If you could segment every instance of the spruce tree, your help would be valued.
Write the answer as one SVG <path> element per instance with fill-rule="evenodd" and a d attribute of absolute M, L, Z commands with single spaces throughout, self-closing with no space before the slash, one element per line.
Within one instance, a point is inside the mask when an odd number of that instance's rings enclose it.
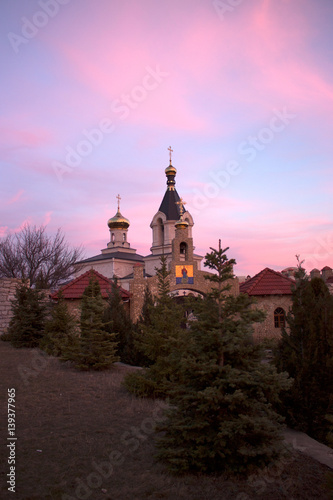
<path fill-rule="evenodd" d="M 217 273 L 206 276 L 214 285 L 211 292 L 198 305 L 195 312 L 196 319 L 184 334 L 180 359 L 176 361 L 177 375 L 169 386 L 170 407 L 166 420 L 158 429 L 164 434 L 157 440 L 158 458 L 165 462 L 171 471 L 178 473 L 229 471 L 239 473 L 248 472 L 268 464 L 278 456 L 282 449 L 280 426 L 281 419 L 272 408 L 272 403 L 277 401 L 279 392 L 288 385 L 286 374 L 278 374 L 273 366 L 263 363 L 260 347 L 254 344 L 252 337 L 252 323 L 263 320 L 263 313 L 253 307 L 253 300 L 245 294 L 234 296 L 228 293 L 234 260 L 228 260 L 224 249 L 220 245 L 218 250 L 212 249 L 206 256 L 205 265 Z"/>
<path fill-rule="evenodd" d="M 38 346 L 44 334 L 44 330 L 47 311 L 47 305 L 45 299 L 45 295 L 39 290 L 31 288 L 26 282 L 22 282 L 17 286 L 14 298 L 12 302 L 12 309 L 13 315 L 10 321 L 8 331 L 4 339 L 10 341 L 14 347 L 28 347 L 33 348 Z"/>
<path fill-rule="evenodd" d="M 158 294 L 155 305 L 149 307 L 149 321 L 140 325 L 140 330 L 139 349 L 147 360 L 148 367 L 140 373 L 133 373 L 126 377 L 125 382 L 127 388 L 133 392 L 140 396 L 163 397 L 166 395 L 166 385 L 173 377 L 173 367 L 172 358 L 177 355 L 178 351 L 177 347 L 179 343 L 184 331 L 181 327 L 182 322 L 184 318 L 183 308 L 170 296 L 170 284 L 169 279 L 170 273 L 167 269 L 166 256 L 161 256 L 161 267 L 156 269 L 158 284 Z"/>
<path fill-rule="evenodd" d="M 117 349 L 116 334 L 107 332 L 104 319 L 103 321 L 105 304 L 102 297 L 99 283 L 97 279 L 92 275 L 82 297 L 80 325 L 81 334 L 73 344 L 68 346 L 64 351 L 61 360 L 73 362 L 75 367 L 80 370 L 101 370 L 109 368 L 113 363 L 119 359 L 116 353 Z"/>
<path fill-rule="evenodd" d="M 151 312 L 154 307 L 154 299 L 149 287 L 146 285 L 143 301 L 143 304 L 140 316 L 138 321 L 138 325 L 141 327 L 146 327 L 151 325 Z"/>
<path fill-rule="evenodd" d="M 118 284 L 116 277 L 111 284 L 111 290 L 108 297 L 107 306 L 105 309 L 103 318 L 108 332 L 117 334 L 117 341 L 118 345 L 117 349 L 117 353 L 123 363 L 135 364 L 136 360 L 136 356 L 134 344 L 134 325 L 129 315 L 124 307 Z"/>
<path fill-rule="evenodd" d="M 45 334 L 39 346 L 47 353 L 54 356 L 60 356 L 65 352 L 67 348 L 77 343 L 77 337 L 78 323 L 74 316 L 69 312 L 68 307 L 64 299 L 62 292 L 60 291 L 58 295 L 58 302 L 52 306 L 50 314 L 50 319 L 46 321 L 45 328 Z"/>
<path fill-rule="evenodd" d="M 302 263 L 299 263 L 296 284 L 292 296 L 292 307 L 287 316 L 287 327 L 283 330 L 276 357 L 276 362 L 279 369 L 287 371 L 293 379 L 293 384 L 290 390 L 284 394 L 282 410 L 286 414 L 288 424 L 307 433 L 317 439 L 324 441 L 329 429 L 329 420 L 333 413 L 333 299 L 326 285 L 321 278 L 314 278 L 310 280 L 302 267 Z"/>

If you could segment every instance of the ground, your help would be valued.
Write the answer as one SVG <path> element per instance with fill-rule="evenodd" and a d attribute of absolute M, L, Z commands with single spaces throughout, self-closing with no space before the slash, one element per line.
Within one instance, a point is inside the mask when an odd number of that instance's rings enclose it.
<path fill-rule="evenodd" d="M 126 392 L 122 385 L 123 376 L 132 368 L 119 364 L 110 370 L 101 373 L 81 372 L 74 371 L 68 363 L 64 364 L 55 358 L 44 356 L 38 350 L 26 349 L 15 349 L 6 342 L 0 342 L 0 382 L 2 399 L 0 421 L 1 435 L 0 498 L 20 500 L 76 499 L 107 500 L 245 500 L 254 499 L 287 500 L 330 499 L 326 486 L 329 469 L 297 451 L 293 451 L 272 468 L 248 479 L 219 476 L 195 476 L 175 477 L 168 474 L 164 466 L 154 461 L 154 425 L 162 418 L 164 402 L 137 399 Z M 16 432 L 17 441 L 7 440 L 7 389 L 15 389 Z M 16 494 L 7 491 L 10 448 L 5 445 L 11 442 L 15 443 L 15 466 Z"/>

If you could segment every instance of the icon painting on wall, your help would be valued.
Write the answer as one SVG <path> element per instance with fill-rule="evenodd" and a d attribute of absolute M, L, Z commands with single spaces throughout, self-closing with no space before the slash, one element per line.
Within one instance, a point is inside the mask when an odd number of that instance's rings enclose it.
<path fill-rule="evenodd" d="M 175 266 L 176 270 L 176 284 L 192 284 L 194 283 L 193 272 L 193 265 L 177 265 Z"/>

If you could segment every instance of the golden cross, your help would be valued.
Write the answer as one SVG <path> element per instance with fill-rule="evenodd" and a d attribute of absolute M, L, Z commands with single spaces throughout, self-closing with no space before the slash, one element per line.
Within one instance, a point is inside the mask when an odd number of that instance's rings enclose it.
<path fill-rule="evenodd" d="M 173 150 L 171 149 L 171 145 L 168 149 L 170 157 L 170 166 L 171 164 L 172 158 L 172 154 Z"/>
<path fill-rule="evenodd" d="M 180 200 L 175 204 L 179 205 L 180 215 L 181 218 L 184 212 L 184 206 L 186 203 L 181 197 Z"/>
<path fill-rule="evenodd" d="M 119 194 L 116 196 L 116 197 L 118 201 L 118 212 L 120 209 L 120 202 L 121 198 Z"/>

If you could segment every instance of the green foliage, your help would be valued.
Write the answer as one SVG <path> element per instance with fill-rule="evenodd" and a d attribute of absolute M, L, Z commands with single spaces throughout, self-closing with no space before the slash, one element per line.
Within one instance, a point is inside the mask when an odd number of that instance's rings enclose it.
<path fill-rule="evenodd" d="M 117 281 L 115 278 L 111 285 L 111 291 L 108 298 L 107 306 L 104 311 L 103 319 L 106 326 L 106 330 L 110 333 L 115 333 L 117 336 L 117 340 L 118 344 L 117 353 L 123 363 L 136 364 L 137 359 L 137 355 L 134 343 L 134 326 L 127 311 L 125 310 Z"/>
<path fill-rule="evenodd" d="M 147 326 L 151 325 L 151 312 L 154 307 L 154 299 L 152 294 L 148 286 L 148 284 L 145 289 L 143 304 L 140 317 L 139 316 L 138 325 L 141 326 Z"/>
<path fill-rule="evenodd" d="M 183 310 L 169 294 L 170 289 L 169 282 L 169 278 L 170 272 L 167 271 L 166 259 L 163 255 L 161 258 L 161 267 L 156 269 L 158 281 L 158 289 L 159 293 L 155 305 L 148 306 L 149 316 L 149 321 L 139 324 L 139 333 L 137 337 L 137 344 L 140 351 L 146 360 L 146 364 L 150 366 L 143 371 L 137 374 L 133 374 L 130 378 L 125 379 L 125 384 L 128 390 L 137 394 L 137 385 L 144 386 L 144 378 L 147 382 L 147 386 L 143 388 L 143 392 L 152 397 L 161 397 L 166 395 L 166 384 L 172 379 L 173 373 L 173 364 L 171 361 L 178 351 L 177 348 L 184 331 L 181 327 L 184 316 Z M 141 380 L 135 381 L 136 376 Z"/>
<path fill-rule="evenodd" d="M 66 349 L 76 343 L 77 339 L 77 335 L 76 331 L 78 327 L 77 321 L 69 311 L 66 303 L 61 292 L 59 292 L 58 301 L 51 310 L 51 316 L 45 325 L 45 334 L 40 343 L 40 348 L 50 355 L 57 356 L 62 356 Z"/>
<path fill-rule="evenodd" d="M 65 348 L 62 357 L 63 361 L 70 361 L 74 363 L 75 368 L 82 370 L 101 370 L 109 368 L 113 363 L 119 359 L 116 354 L 117 344 L 115 340 L 116 334 L 107 332 L 105 323 L 103 319 L 105 306 L 102 298 L 99 283 L 92 274 L 88 285 L 83 293 L 81 305 L 81 315 L 80 322 L 81 336 L 76 338 L 73 343 Z"/>
<path fill-rule="evenodd" d="M 5 340 L 9 340 L 14 347 L 38 347 L 41 340 L 44 334 L 44 330 L 47 311 L 47 307 L 44 294 L 39 290 L 31 288 L 24 281 L 17 286 L 14 298 L 12 302 L 12 309 L 13 315 L 11 319 Z"/>
<path fill-rule="evenodd" d="M 300 263 L 297 283 L 292 296 L 292 307 L 287 317 L 288 328 L 283 330 L 276 357 L 276 362 L 278 369 L 287 371 L 294 380 L 290 391 L 284 394 L 282 411 L 286 414 L 288 424 L 299 429 L 320 440 L 325 441 L 329 427 L 326 415 L 333 415 L 333 299 L 325 283 L 319 278 L 308 279 Z"/>
<path fill-rule="evenodd" d="M 158 429 L 163 433 L 157 442 L 158 458 L 165 462 L 170 470 L 175 473 L 228 471 L 239 473 L 248 473 L 257 468 L 268 464 L 278 457 L 283 447 L 280 431 L 281 419 L 271 406 L 278 401 L 280 391 L 289 387 L 286 374 L 278 374 L 273 366 L 263 363 L 261 348 L 252 341 L 252 323 L 263 320 L 263 313 L 253 307 L 253 300 L 246 295 L 233 296 L 228 293 L 234 260 L 228 261 L 224 250 L 218 249 L 206 255 L 206 265 L 217 273 L 206 277 L 215 284 L 210 294 L 198 303 L 195 312 L 196 319 L 184 334 L 180 351 L 181 355 L 174 359 L 176 375 L 169 384 L 168 391 L 170 406 L 166 421 Z"/>

